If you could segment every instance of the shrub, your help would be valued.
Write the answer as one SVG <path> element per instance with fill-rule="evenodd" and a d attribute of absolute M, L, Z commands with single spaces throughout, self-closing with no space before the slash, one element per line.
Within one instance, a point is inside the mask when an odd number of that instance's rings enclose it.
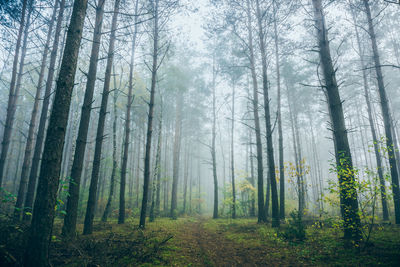
<path fill-rule="evenodd" d="M 306 237 L 305 226 L 302 220 L 302 218 L 298 211 L 294 210 L 290 214 L 286 228 L 280 233 L 281 236 L 286 239 L 292 241 L 301 241 L 305 240 Z"/>

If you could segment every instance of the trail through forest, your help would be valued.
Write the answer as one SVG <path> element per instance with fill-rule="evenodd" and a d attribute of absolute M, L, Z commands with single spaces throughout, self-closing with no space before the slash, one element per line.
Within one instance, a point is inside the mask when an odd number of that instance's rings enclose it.
<path fill-rule="evenodd" d="M 182 255 L 190 259 L 194 266 L 264 266 L 268 263 L 268 266 L 275 266 L 290 265 L 290 260 L 282 257 L 282 261 L 273 261 L 273 257 L 269 254 L 277 252 L 271 243 L 265 243 L 263 246 L 253 247 L 241 242 L 239 243 L 227 238 L 225 235 L 229 229 L 219 228 L 215 229 L 207 226 L 208 219 L 199 216 L 196 220 L 190 220 L 182 225 L 181 230 L 175 238 L 181 242 Z M 244 229 L 237 230 L 254 231 L 251 227 Z M 247 228 L 243 226 L 239 228 Z"/>

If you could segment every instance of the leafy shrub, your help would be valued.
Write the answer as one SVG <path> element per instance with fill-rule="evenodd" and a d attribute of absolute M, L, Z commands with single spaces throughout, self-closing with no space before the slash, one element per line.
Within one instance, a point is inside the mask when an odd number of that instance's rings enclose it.
<path fill-rule="evenodd" d="M 298 211 L 295 210 L 290 213 L 290 217 L 288 220 L 287 226 L 285 228 L 281 233 L 280 231 L 280 236 L 281 236 L 286 239 L 292 241 L 301 241 L 305 240 L 306 237 L 305 226 L 302 220 L 302 218 Z"/>

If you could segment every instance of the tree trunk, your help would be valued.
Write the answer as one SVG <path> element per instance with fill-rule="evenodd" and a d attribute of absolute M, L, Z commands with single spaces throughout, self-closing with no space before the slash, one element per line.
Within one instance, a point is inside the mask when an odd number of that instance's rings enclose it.
<path fill-rule="evenodd" d="M 193 172 L 192 171 L 193 161 L 193 157 L 191 157 L 190 161 L 190 165 L 189 182 L 189 213 L 191 216 L 192 212 L 192 191 L 193 187 L 192 189 L 193 183 L 192 176 Z"/>
<path fill-rule="evenodd" d="M 198 161 L 198 212 L 200 215 L 202 211 L 201 208 L 201 174 L 200 161 Z M 214 195 L 215 193 L 215 188 L 214 190 Z M 215 202 L 215 197 L 214 199 L 214 204 Z M 215 205 L 214 206 L 215 208 Z"/>
<path fill-rule="evenodd" d="M 66 127 L 67 125 L 72 92 L 74 84 L 75 74 L 87 5 L 87 0 L 75 0 L 66 41 L 65 49 L 61 65 L 60 74 L 57 83 L 55 94 L 53 107 L 49 122 L 42 159 L 38 186 L 37 191 L 38 196 L 35 201 L 34 209 L 24 261 L 25 266 L 48 266 L 48 250 L 51 239 L 57 195 L 63 148 Z"/>
<path fill-rule="evenodd" d="M 110 189 L 107 203 L 102 217 L 102 221 L 106 223 L 107 219 L 111 212 L 111 206 L 113 198 L 115 185 L 116 175 L 116 171 L 118 166 L 117 157 L 117 121 L 118 117 L 117 112 L 117 101 L 118 95 L 116 89 L 114 92 L 114 99 L 113 106 L 114 110 L 113 129 L 113 148 L 112 155 L 113 163 L 111 175 L 110 185 Z M 114 72 L 114 86 L 115 84 L 115 70 Z M 118 0 L 115 2 L 120 1 Z M 110 44 L 111 47 L 111 42 Z M 111 41 L 111 37 L 110 40 Z"/>
<path fill-rule="evenodd" d="M 218 183 L 217 171 L 216 156 L 216 101 L 216 77 L 217 73 L 215 66 L 215 59 L 213 55 L 213 64 L 212 69 L 213 67 L 212 80 L 212 115 L 213 113 L 212 122 L 212 134 L 211 146 L 212 168 L 213 176 L 214 194 L 213 217 L 214 219 L 218 218 Z M 200 188 L 199 190 L 199 202 L 200 200 Z M 199 188 L 200 186 L 200 179 L 199 181 Z M 200 203 L 199 205 L 199 211 L 200 209 Z"/>
<path fill-rule="evenodd" d="M 232 81 L 232 99 L 231 120 L 231 172 L 232 192 L 233 201 L 232 204 L 232 218 L 235 219 L 236 217 L 236 199 L 235 180 L 235 172 L 234 161 L 234 123 L 235 117 L 234 119 L 235 113 L 235 83 L 236 82 Z"/>
<path fill-rule="evenodd" d="M 13 142 L 18 142 L 18 146 L 17 150 L 18 152 L 16 156 L 15 168 L 12 192 L 16 192 L 17 188 L 17 183 L 16 183 L 20 166 L 21 157 L 23 148 L 24 141 L 24 135 L 22 134 L 20 134 L 19 140 Z M 21 125 L 16 125 L 19 126 Z"/>
<path fill-rule="evenodd" d="M 141 151 L 142 145 L 141 147 L 142 135 L 142 131 L 140 130 L 138 130 L 139 134 L 138 133 L 137 146 L 136 144 L 137 150 L 137 159 L 136 172 L 135 177 L 136 175 L 136 198 L 135 207 L 138 208 L 139 208 L 139 199 L 140 191 L 139 193 L 140 187 L 140 164 L 142 156 L 141 155 Z"/>
<path fill-rule="evenodd" d="M 118 17 L 120 0 L 115 0 L 114 7 L 111 30 L 109 47 L 108 51 L 105 75 L 105 79 L 104 84 L 102 95 L 102 100 L 100 108 L 100 111 L 97 128 L 96 140 L 93 163 L 91 180 L 84 224 L 83 234 L 91 234 L 93 230 L 93 223 L 95 212 L 95 204 L 99 174 L 101 159 L 103 141 L 104 133 L 105 121 L 106 117 L 111 77 L 114 54 L 114 48 Z M 113 145 L 113 152 L 116 146 Z M 115 159 L 114 155 L 112 159 Z M 104 5 L 104 2 L 101 4 Z M 113 163 L 114 166 L 114 160 Z"/>
<path fill-rule="evenodd" d="M 26 20 L 26 25 L 24 29 L 24 36 L 22 44 L 21 53 L 20 63 L 17 77 L 16 84 L 14 90 L 14 97 L 12 98 L 13 102 L 7 107 L 7 115 L 6 120 L 5 129 L 12 129 L 4 133 L 4 137 L 7 134 L 12 134 L 12 131 L 15 119 L 15 114 L 17 107 L 17 103 L 21 86 L 21 82 L 24 72 L 26 54 L 27 50 L 29 30 L 30 24 L 30 20 L 33 10 L 33 1 L 30 1 L 29 8 Z M 22 207 L 23 195 L 26 185 L 26 181 L 23 181 L 23 185 L 19 187 L 19 191 L 18 193 L 21 197 L 20 201 L 22 201 L 17 204 Z M 8 139 L 12 138 L 9 135 Z M 15 180 L 17 179 L 17 175 L 14 179 Z M 7 145 L 9 146 L 9 140 Z M 1 173 L 2 175 L 3 169 Z M 24 190 L 21 192 L 20 190 Z M 18 210 L 18 208 L 15 209 Z"/>
<path fill-rule="evenodd" d="M 158 55 L 159 51 L 158 47 L 159 43 L 158 37 L 159 39 L 158 16 L 158 6 L 159 0 L 153 0 L 152 5 L 154 18 L 153 41 L 153 57 L 151 85 L 150 94 L 149 111 L 148 115 L 147 132 L 147 137 L 145 150 L 144 169 L 144 176 L 143 193 L 141 210 L 139 227 L 145 228 L 147 205 L 149 191 L 150 173 L 151 146 L 153 127 L 152 122 L 153 122 L 155 90 L 156 90 L 158 63 Z"/>
<path fill-rule="evenodd" d="M 0 188 L 2 185 L 4 168 L 10 142 L 14 120 L 14 117 L 16 108 L 16 104 L 18 96 L 18 92 L 15 92 L 16 81 L 17 75 L 17 71 L 19 59 L 19 54 L 21 46 L 22 37 L 24 32 L 24 28 L 30 23 L 28 21 L 26 26 L 25 23 L 25 16 L 27 4 L 27 0 L 24 0 L 22 7 L 21 20 L 18 32 L 18 34 L 14 56 L 12 70 L 10 86 L 9 97 L 7 107 L 7 112 L 3 135 L 0 158 Z M 30 5 L 32 4 L 32 0 L 30 0 Z"/>
<path fill-rule="evenodd" d="M 83 167 L 84 158 L 86 146 L 92 107 L 93 99 L 97 70 L 99 51 L 102 32 L 101 34 L 105 0 L 98 0 L 96 8 L 96 14 L 92 48 L 91 52 L 89 68 L 84 99 L 79 127 L 71 173 L 71 178 L 69 185 L 69 193 L 67 201 L 66 215 L 64 218 L 64 224 L 62 230 L 63 237 L 71 238 L 76 235 L 76 225 L 78 208 L 80 183 Z"/>
<path fill-rule="evenodd" d="M 44 97 L 39 123 L 35 146 L 34 151 L 29 177 L 28 188 L 26 195 L 25 204 L 25 208 L 27 212 L 24 213 L 23 218 L 24 221 L 29 221 L 31 217 L 30 213 L 32 212 L 32 207 L 36 186 L 36 182 L 38 174 L 39 164 L 40 162 L 45 135 L 46 124 L 50 102 L 51 90 L 52 87 L 59 43 L 59 38 L 61 33 L 61 29 L 65 5 L 65 0 L 61 0 L 55 33 L 52 50 L 50 56 L 50 60 L 45 89 Z"/>
<path fill-rule="evenodd" d="M 156 158 L 154 177 L 154 184 L 155 198 L 153 195 L 153 198 L 150 215 L 150 221 L 154 220 L 154 218 L 158 217 L 160 213 L 160 206 L 161 174 L 161 155 L 162 133 L 162 103 L 161 106 L 159 122 L 157 147 Z"/>
<path fill-rule="evenodd" d="M 181 213 L 185 214 L 186 213 L 187 201 L 187 193 L 188 179 L 189 157 L 189 153 L 188 144 L 189 140 L 187 139 L 186 138 L 185 147 L 185 158 L 184 173 L 183 196 L 183 212 Z"/>
<path fill-rule="evenodd" d="M 383 173 L 382 160 L 378 143 L 378 139 L 373 119 L 372 110 L 369 93 L 369 87 L 367 78 L 367 74 L 365 68 L 365 64 L 361 46 L 361 41 L 357 26 L 356 25 L 356 18 L 353 10 L 352 15 L 353 19 L 357 42 L 358 53 L 360 58 L 360 66 L 362 70 L 363 81 L 364 89 L 364 95 L 366 102 L 367 106 L 368 118 L 370 126 L 372 137 L 374 150 L 376 158 L 377 168 L 378 175 L 380 183 L 381 198 L 383 215 L 383 220 L 389 220 L 389 214 L 386 196 L 386 192 L 385 181 Z"/>
<path fill-rule="evenodd" d="M 317 30 L 317 39 L 319 50 L 320 61 L 324 79 L 324 86 L 327 99 L 335 148 L 335 154 L 339 180 L 340 202 L 341 212 L 344 222 L 344 237 L 351 240 L 358 241 L 361 236 L 360 230 L 361 228 L 358 210 L 357 194 L 353 166 L 344 118 L 342 106 L 342 102 L 340 98 L 339 91 L 335 75 L 335 71 L 330 52 L 329 41 L 322 6 L 321 0 L 312 0 L 314 11 L 315 26 Z M 343 170 L 351 170 L 345 174 Z"/>
<path fill-rule="evenodd" d="M 277 188 L 276 181 L 276 177 L 274 156 L 273 149 L 273 141 L 269 101 L 270 101 L 268 94 L 269 94 L 267 71 L 267 61 L 265 41 L 265 32 L 263 24 L 263 20 L 260 8 L 259 0 L 256 0 L 256 4 L 257 16 L 259 32 L 260 45 L 262 68 L 263 85 L 264 101 L 264 106 L 266 126 L 267 155 L 268 161 L 269 178 L 271 185 L 272 209 L 272 227 L 279 227 L 279 208 Z"/>
<path fill-rule="evenodd" d="M 178 190 L 179 172 L 180 149 L 181 143 L 181 129 L 183 98 L 183 94 L 178 95 L 176 110 L 175 131 L 174 139 L 173 152 L 173 177 L 172 186 L 171 205 L 171 209 L 170 214 L 171 218 L 176 219 L 177 217 L 177 194 Z"/>
<path fill-rule="evenodd" d="M 29 170 L 31 163 L 31 158 L 32 150 L 34 143 L 34 137 L 36 126 L 36 121 L 38 112 L 43 80 L 46 64 L 47 57 L 49 49 L 53 27 L 56 16 L 58 5 L 58 0 L 53 9 L 53 13 L 49 23 L 48 33 L 43 53 L 42 55 L 41 66 L 39 73 L 39 77 L 35 95 L 33 108 L 31 114 L 30 122 L 28 130 L 27 142 L 25 147 L 23 163 L 22 166 L 21 177 L 14 214 L 14 219 L 19 220 L 21 215 L 25 194 L 25 190 L 28 182 L 28 178 Z M 25 28 L 28 29 L 28 27 Z M 22 213 L 25 214 L 25 212 Z"/>
<path fill-rule="evenodd" d="M 277 27 L 276 8 L 276 1 L 274 0 L 274 31 L 275 53 L 276 68 L 277 90 L 277 103 L 278 107 L 277 109 L 278 131 L 278 135 L 279 157 L 279 180 L 280 184 L 279 205 L 280 210 L 279 211 L 279 215 L 280 219 L 285 219 L 285 178 L 284 161 L 283 138 L 282 126 L 281 105 L 281 90 L 280 69 L 279 46 L 279 40 Z"/>
<path fill-rule="evenodd" d="M 305 200 L 304 193 L 303 170 L 301 152 L 301 147 L 299 135 L 298 130 L 299 132 L 298 126 L 297 119 L 298 121 L 297 114 L 297 110 L 293 107 L 295 107 L 295 103 L 292 95 L 287 86 L 287 94 L 289 106 L 289 114 L 292 134 L 293 144 L 293 149 L 295 157 L 296 179 L 297 186 L 298 202 L 298 210 L 299 216 L 303 216 L 305 206 L 304 204 Z"/>
<path fill-rule="evenodd" d="M 253 42 L 251 13 L 250 0 L 247 0 L 247 19 L 248 23 L 247 27 L 248 31 L 248 44 L 250 56 L 250 67 L 252 79 L 253 87 L 253 108 L 255 128 L 256 145 L 257 155 L 257 175 L 258 209 L 258 223 L 266 222 L 266 216 L 264 207 L 263 180 L 263 159 L 262 148 L 261 135 L 259 115 L 258 106 L 259 106 L 258 97 L 258 85 L 256 72 L 255 65 L 255 60 Z"/>
<path fill-rule="evenodd" d="M 400 225 L 400 194 L 399 185 L 398 170 L 393 143 L 393 136 L 392 134 L 393 130 L 393 126 L 390 119 L 390 110 L 385 88 L 381 66 L 379 53 L 376 38 L 370 7 L 368 0 L 363 0 L 367 17 L 368 23 L 368 32 L 371 39 L 372 50 L 373 54 L 373 58 L 375 65 L 375 69 L 377 77 L 379 95 L 385 131 L 386 139 L 386 144 L 389 158 L 389 162 L 392 180 L 392 187 L 394 204 L 395 212 L 395 223 Z"/>
<path fill-rule="evenodd" d="M 168 145 L 168 129 L 166 129 L 165 134 L 165 140 L 164 159 L 164 175 L 165 179 L 164 182 L 164 193 L 163 212 L 166 216 L 168 208 L 168 193 L 169 195 L 168 188 L 168 181 L 169 179 L 168 174 L 168 170 L 169 164 L 167 154 L 169 146 Z"/>
<path fill-rule="evenodd" d="M 252 136 L 251 132 L 249 132 L 250 140 L 250 170 L 251 184 L 254 188 L 255 187 L 254 168 L 254 160 L 253 151 Z M 255 210 L 255 193 L 251 193 L 251 201 L 250 212 L 250 216 L 252 217 L 256 215 Z"/>
<path fill-rule="evenodd" d="M 125 197 L 126 177 L 128 157 L 129 147 L 130 133 L 131 113 L 132 103 L 134 98 L 133 95 L 133 80 L 134 60 L 136 48 L 136 41 L 138 29 L 138 5 L 139 0 L 135 0 L 135 8 L 134 29 L 134 33 L 132 39 L 131 59 L 130 63 L 129 84 L 127 103 L 126 115 L 125 122 L 125 134 L 123 154 L 121 170 L 120 179 L 120 192 L 119 209 L 118 224 L 124 224 L 125 220 Z"/>
<path fill-rule="evenodd" d="M 317 190 L 319 193 L 318 198 L 318 202 L 319 212 L 321 215 L 324 209 L 323 204 L 323 187 L 321 177 L 320 166 L 320 162 L 318 154 L 316 141 L 315 138 L 314 130 L 310 113 L 308 113 L 309 118 L 311 135 L 312 145 L 312 149 L 314 164 L 316 179 Z"/>

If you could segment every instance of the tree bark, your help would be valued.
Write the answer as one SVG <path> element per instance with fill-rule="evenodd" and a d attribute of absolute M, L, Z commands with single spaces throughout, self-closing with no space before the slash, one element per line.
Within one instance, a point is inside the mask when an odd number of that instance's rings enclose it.
<path fill-rule="evenodd" d="M 84 100 L 82 107 L 81 117 L 79 127 L 71 173 L 71 178 L 69 185 L 69 193 L 67 201 L 66 215 L 64 218 L 64 224 L 62 230 L 63 237 L 72 238 L 76 235 L 76 225 L 78 209 L 79 195 L 80 183 L 83 167 L 84 158 L 87 140 L 92 107 L 93 99 L 97 70 L 99 51 L 102 32 L 101 34 L 103 19 L 105 0 L 98 0 L 96 8 L 96 14 L 92 48 L 91 53 Z"/>
<path fill-rule="evenodd" d="M 93 223 L 95 212 L 95 203 L 97 191 L 97 186 L 98 182 L 101 159 L 103 140 L 104 134 L 105 121 L 106 117 L 111 77 L 114 54 L 114 47 L 116 36 L 117 24 L 119 9 L 120 0 L 115 0 L 114 7 L 111 30 L 109 46 L 107 57 L 104 85 L 102 95 L 102 100 L 100 108 L 100 111 L 97 128 L 96 140 L 93 163 L 91 180 L 84 224 L 83 234 L 91 234 L 93 230 Z M 113 148 L 115 152 L 116 144 Z M 115 159 L 114 155 L 112 159 Z M 111 177 L 113 179 L 116 177 Z M 114 160 L 113 163 L 114 166 Z"/>
<path fill-rule="evenodd" d="M 28 130 L 27 142 L 25 147 L 24 156 L 22 167 L 20 183 L 17 197 L 17 201 L 15 207 L 14 215 L 14 219 L 19 220 L 21 215 L 25 194 L 25 190 L 28 182 L 28 178 L 29 170 L 31 163 L 31 158 L 32 150 L 34 143 L 34 137 L 36 126 L 37 115 L 38 111 L 44 75 L 51 37 L 54 23 L 56 16 L 58 5 L 58 0 L 53 9 L 53 13 L 49 23 L 48 33 L 44 49 L 42 56 L 41 65 L 39 73 L 39 77 L 34 100 L 33 108 L 31 114 L 30 122 Z M 25 212 L 22 213 L 25 214 Z"/>
<path fill-rule="evenodd" d="M 159 122 L 157 147 L 156 158 L 154 177 L 154 186 L 153 186 L 155 194 L 155 197 L 153 196 L 151 209 L 150 214 L 150 221 L 152 221 L 157 217 L 159 216 L 160 212 L 160 206 L 161 174 L 161 156 L 162 134 L 162 105 L 161 103 L 161 108 Z"/>
<path fill-rule="evenodd" d="M 251 184 L 254 188 L 255 187 L 254 168 L 254 160 L 253 151 L 252 136 L 251 132 L 249 132 L 250 140 L 250 166 Z M 251 215 L 252 217 L 256 215 L 255 208 L 255 193 L 252 193 L 251 196 L 250 217 Z"/>
<path fill-rule="evenodd" d="M 236 217 L 236 198 L 235 181 L 235 177 L 234 156 L 234 123 L 235 117 L 234 119 L 235 113 L 235 83 L 233 80 L 232 85 L 232 99 L 231 120 L 231 172 L 232 192 L 233 201 L 232 204 L 232 218 L 235 219 Z"/>
<path fill-rule="evenodd" d="M 189 153 L 188 144 L 189 140 L 187 139 L 186 138 L 185 147 L 185 156 L 184 175 L 183 194 L 183 212 L 181 213 L 185 214 L 186 213 L 187 201 L 187 191 L 188 183 L 189 161 Z"/>
<path fill-rule="evenodd" d="M 151 145 L 152 139 L 153 126 L 154 102 L 157 79 L 158 62 L 159 46 L 159 27 L 158 23 L 159 15 L 158 6 L 159 0 L 153 0 L 152 4 L 154 20 L 153 39 L 153 54 L 152 73 L 150 94 L 149 111 L 148 115 L 147 132 L 147 137 L 145 150 L 144 169 L 144 178 L 143 193 L 141 211 L 140 218 L 139 227 L 145 228 L 146 218 L 147 204 L 149 192 L 150 174 Z"/>
<path fill-rule="evenodd" d="M 171 218 L 176 219 L 177 217 L 177 194 L 178 190 L 179 172 L 180 149 L 181 145 L 181 128 L 182 114 L 183 98 L 183 94 L 178 95 L 176 110 L 175 131 L 174 137 L 173 152 L 173 177 L 172 186 L 171 205 L 171 209 L 170 214 Z"/>
<path fill-rule="evenodd" d="M 212 117 L 212 133 L 211 148 L 212 166 L 213 178 L 214 188 L 213 217 L 214 219 L 218 218 L 219 214 L 218 213 L 218 179 L 217 174 L 216 151 L 216 77 L 217 73 L 215 65 L 215 59 L 213 55 L 213 64 L 212 69 L 213 67 L 212 80 Z M 200 188 L 199 190 L 199 203 L 200 201 Z M 200 179 L 199 181 L 199 188 L 200 186 Z M 200 209 L 200 203 L 199 205 L 199 211 Z"/>
<path fill-rule="evenodd" d="M 116 171 L 118 166 L 117 155 L 117 121 L 118 117 L 117 112 L 117 99 L 118 97 L 116 89 L 114 92 L 114 99 L 113 106 L 114 110 L 113 127 L 113 148 L 112 155 L 113 163 L 111 175 L 110 185 L 110 189 L 107 203 L 102 217 L 102 222 L 106 222 L 111 212 L 111 206 L 113 198 L 115 186 L 116 175 Z M 114 86 L 115 84 L 115 71 L 114 73 Z"/>
<path fill-rule="evenodd" d="M 303 215 L 305 207 L 305 195 L 304 184 L 303 169 L 303 165 L 301 153 L 301 147 L 299 135 L 298 119 L 297 115 L 298 111 L 295 108 L 295 104 L 294 99 L 287 86 L 287 94 L 289 106 L 289 114 L 291 126 L 292 135 L 293 143 L 293 148 L 295 157 L 296 179 L 297 184 L 298 204 L 298 208 L 299 216 Z"/>
<path fill-rule="evenodd" d="M 19 54 L 21 46 L 22 37 L 24 32 L 25 23 L 25 19 L 27 4 L 27 0 L 24 0 L 22 7 L 21 20 L 18 32 L 18 34 L 14 56 L 13 63 L 9 95 L 7 107 L 7 112 L 3 135 L 0 158 L 0 188 L 2 185 L 4 168 L 10 142 L 13 125 L 14 121 L 14 117 L 16 108 L 16 102 L 18 97 L 18 93 L 15 90 L 18 64 L 19 60 Z M 32 3 L 32 0 L 29 1 Z"/>
<path fill-rule="evenodd" d="M 120 179 L 120 190 L 119 211 L 118 224 L 124 224 L 125 220 L 125 196 L 126 178 L 128 157 L 129 147 L 130 133 L 131 113 L 132 103 L 134 98 L 133 95 L 133 80 L 134 60 L 136 48 L 136 41 L 138 29 L 138 7 L 139 1 L 137 0 L 135 2 L 135 8 L 134 29 L 134 33 L 132 39 L 131 59 L 130 63 L 129 84 L 126 113 L 125 124 L 125 134 L 123 154 L 121 170 Z"/>
<path fill-rule="evenodd" d="M 280 210 L 279 211 L 279 215 L 280 219 L 285 219 L 285 178 L 284 161 L 283 138 L 282 126 L 281 105 L 281 88 L 280 69 L 279 46 L 279 39 L 277 27 L 276 8 L 276 1 L 274 0 L 274 31 L 275 53 L 276 68 L 277 90 L 277 103 L 278 107 L 277 109 L 278 131 L 278 135 L 279 157 L 279 180 L 280 184 L 279 205 Z"/>
<path fill-rule="evenodd" d="M 25 208 L 27 212 L 24 213 L 23 218 L 24 221 L 30 221 L 31 216 L 28 212 L 32 212 L 32 205 L 33 203 L 38 173 L 45 135 L 46 124 L 50 102 L 51 90 L 53 82 L 56 61 L 57 59 L 57 54 L 59 43 L 59 37 L 60 37 L 64 11 L 65 7 L 65 0 L 61 0 L 60 5 L 55 32 L 52 49 L 50 56 L 50 60 L 46 83 L 45 88 L 44 96 L 36 140 L 29 177 L 28 187 L 25 200 Z"/>
<path fill-rule="evenodd" d="M 344 222 L 344 235 L 345 239 L 352 240 L 357 242 L 361 236 L 360 230 L 361 228 L 360 218 L 358 212 L 358 204 L 354 173 L 351 154 L 346 130 L 342 104 L 339 93 L 339 89 L 337 84 L 335 72 L 330 52 L 329 41 L 323 11 L 321 0 L 312 0 L 314 11 L 315 26 L 317 30 L 317 40 L 319 48 L 319 56 L 324 79 L 324 86 L 327 99 L 335 148 L 335 154 L 339 180 L 340 202 L 341 212 Z M 344 170 L 351 170 L 345 173 Z"/>
<path fill-rule="evenodd" d="M 267 155 L 268 161 L 269 178 L 271 185 L 272 209 L 272 227 L 279 227 L 279 206 L 277 188 L 273 147 L 273 141 L 270 111 L 269 101 L 270 101 L 268 94 L 269 94 L 267 71 L 267 61 L 265 41 L 265 32 L 263 24 L 263 19 L 260 7 L 259 0 L 256 0 L 256 7 L 258 24 L 259 32 L 260 45 L 262 68 L 263 87 L 264 99 L 264 106 L 266 126 Z"/>
<path fill-rule="evenodd" d="M 250 0 L 247 0 L 247 18 L 248 26 L 247 24 L 248 34 L 248 44 L 250 56 L 250 67 L 252 79 L 253 87 L 253 107 L 255 130 L 256 143 L 257 157 L 257 181 L 258 203 L 258 223 L 266 222 L 266 216 L 264 207 L 263 178 L 263 159 L 262 148 L 261 135 L 259 115 L 258 107 L 259 109 L 258 94 L 258 85 L 256 72 L 255 65 L 255 60 L 253 42 L 251 13 Z"/>
<path fill-rule="evenodd" d="M 382 160 L 380 152 L 379 153 L 378 139 L 373 119 L 371 103 L 369 93 L 369 87 L 367 78 L 367 74 L 365 68 L 365 64 L 361 46 L 361 41 L 357 26 L 356 25 L 356 19 L 353 9 L 352 14 L 356 36 L 358 52 L 360 59 L 360 66 L 362 70 L 363 81 L 364 89 L 364 95 L 367 106 L 368 118 L 373 141 L 374 152 L 376 157 L 377 169 L 380 185 L 381 197 L 383 216 L 383 220 L 389 220 L 389 214 L 386 196 L 386 192 L 385 181 L 383 173 Z"/>
<path fill-rule="evenodd" d="M 57 83 L 52 112 L 50 118 L 45 142 L 37 191 L 38 196 L 35 201 L 34 209 L 24 261 L 25 266 L 48 266 L 48 252 L 51 239 L 57 195 L 63 148 L 66 127 L 67 125 L 72 92 L 74 84 L 75 74 L 83 27 L 87 6 L 87 0 L 75 0 L 67 36 L 64 53 L 61 65 L 60 74 Z"/>
<path fill-rule="evenodd" d="M 395 213 L 395 223 L 400 225 L 400 194 L 398 172 L 398 168 L 395 155 L 393 139 L 393 126 L 391 122 L 390 115 L 390 110 L 385 87 L 383 77 L 381 66 L 379 53 L 376 38 L 372 17 L 369 2 L 369 0 L 363 0 L 364 5 L 367 18 L 368 22 L 368 31 L 371 41 L 373 56 L 377 78 L 379 96 L 381 106 L 386 138 L 386 144 L 388 152 L 390 169 L 392 180 L 392 185 L 393 197 Z"/>

